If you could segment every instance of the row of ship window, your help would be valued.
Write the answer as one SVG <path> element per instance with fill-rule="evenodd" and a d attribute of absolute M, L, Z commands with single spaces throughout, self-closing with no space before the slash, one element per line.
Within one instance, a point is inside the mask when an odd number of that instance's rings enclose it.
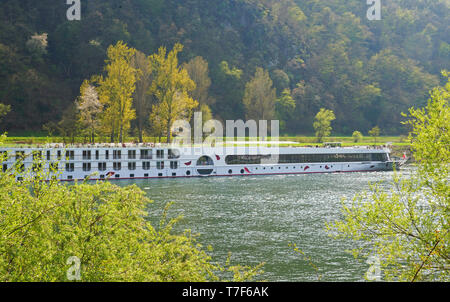
<path fill-rule="evenodd" d="M 72 172 L 76 169 L 74 163 L 65 163 L 65 172 Z M 97 165 L 98 171 L 106 171 L 107 167 L 106 162 L 98 162 Z M 91 171 L 92 167 L 92 163 L 82 163 L 82 171 Z M 113 162 L 113 170 L 118 171 L 122 169 L 122 162 Z M 42 164 L 38 163 L 32 163 L 32 171 L 41 170 L 42 168 Z M 137 162 L 128 162 L 128 170 L 136 170 L 137 166 Z M 160 170 L 164 169 L 165 165 L 164 166 L 164 161 L 156 161 L 156 169 Z M 49 163 L 49 169 L 54 171 L 58 170 L 59 166 L 58 163 Z M 169 161 L 170 169 L 178 169 L 178 161 Z M 145 162 L 145 160 L 142 164 L 142 170 L 150 170 L 150 162 Z M 24 172 L 25 168 L 24 164 L 19 164 L 15 168 L 20 172 Z M 8 169 L 8 165 L 3 163 L 2 168 L 3 172 L 6 172 Z"/>
<path fill-rule="evenodd" d="M 82 160 L 90 160 L 94 158 L 97 160 L 100 159 L 100 150 L 82 150 Z M 103 155 L 102 153 L 104 159 L 109 159 L 111 154 L 113 159 L 122 159 L 122 150 L 112 150 L 112 155 L 109 150 L 104 150 Z M 139 153 L 139 159 L 153 159 L 153 153 L 151 149 L 141 149 Z M 176 159 L 180 157 L 179 151 L 174 149 L 168 149 L 167 156 L 168 159 Z M 75 160 L 75 150 L 68 150 L 64 152 L 65 157 L 63 158 L 70 160 Z M 137 150 L 127 150 L 127 159 L 137 159 Z M 43 159 L 43 151 L 33 151 L 32 156 L 33 160 L 39 159 Z M 25 151 L 15 151 L 15 159 L 19 160 L 26 158 Z M 156 150 L 156 159 L 163 159 L 165 155 L 165 150 Z M 63 150 L 56 150 L 56 158 L 60 161 L 63 157 Z M 51 151 L 47 150 L 45 153 L 46 160 L 51 160 Z M 0 156 L 4 155 L 7 151 L 0 151 Z"/>
<path fill-rule="evenodd" d="M 226 164 L 231 165 L 244 165 L 255 164 L 276 163 L 280 164 L 299 163 L 309 163 L 342 162 L 354 162 L 387 161 L 387 155 L 384 153 L 350 153 L 346 154 L 344 153 L 338 154 L 290 154 L 268 155 L 228 155 L 225 159 Z"/>

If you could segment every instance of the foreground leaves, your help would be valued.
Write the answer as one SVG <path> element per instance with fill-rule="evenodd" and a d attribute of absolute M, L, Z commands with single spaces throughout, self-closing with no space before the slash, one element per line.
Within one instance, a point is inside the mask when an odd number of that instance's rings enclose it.
<path fill-rule="evenodd" d="M 134 185 L 122 188 L 107 182 L 91 184 L 85 183 L 70 185 L 64 185 L 56 181 L 45 182 L 31 177 L 17 183 L 14 176 L 4 172 L 0 177 L 0 281 L 67 281 L 67 272 L 71 266 L 65 263 L 72 256 L 79 257 L 81 264 L 81 281 L 204 281 L 219 280 L 215 273 L 223 271 L 233 272 L 237 280 L 247 280 L 253 277 L 259 272 L 259 268 L 226 265 L 225 267 L 212 263 L 211 257 L 204 252 L 189 231 L 182 235 L 172 235 L 172 228 L 178 219 L 167 219 L 167 212 L 163 216 L 157 230 L 145 219 L 150 201 L 141 190 Z"/>

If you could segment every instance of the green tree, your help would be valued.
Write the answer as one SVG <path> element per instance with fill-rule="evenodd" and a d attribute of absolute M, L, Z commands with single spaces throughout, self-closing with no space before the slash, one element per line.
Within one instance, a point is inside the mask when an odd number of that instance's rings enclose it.
<path fill-rule="evenodd" d="M 145 121 L 148 119 L 150 106 L 150 97 L 148 94 L 148 90 L 151 84 L 152 80 L 152 73 L 150 61 L 146 55 L 140 51 L 136 51 L 132 59 L 131 64 L 138 72 L 136 84 L 136 89 L 133 96 L 134 101 L 133 103 L 136 114 L 136 123 L 138 131 L 138 138 L 140 143 L 144 142 L 143 141 L 143 136 Z"/>
<path fill-rule="evenodd" d="M 60 121 L 56 125 L 57 130 L 63 138 L 63 142 L 66 143 L 66 138 L 70 138 L 71 142 L 74 143 L 75 141 L 75 137 L 79 134 L 80 130 L 79 117 L 79 112 L 77 108 L 75 103 L 71 103 L 63 112 L 62 117 Z"/>
<path fill-rule="evenodd" d="M 356 143 L 361 142 L 363 138 L 363 136 L 361 132 L 359 131 L 354 131 L 352 135 L 353 141 Z"/>
<path fill-rule="evenodd" d="M 268 72 L 261 68 L 257 68 L 255 73 L 251 80 L 246 85 L 244 94 L 243 103 L 246 109 L 246 119 L 263 120 L 270 120 L 274 118 L 275 116 L 276 89 L 271 86 L 273 84 Z"/>
<path fill-rule="evenodd" d="M 292 97 L 289 89 L 284 89 L 280 98 L 278 98 L 275 105 L 277 118 L 280 120 L 280 126 L 282 130 L 286 130 L 286 124 L 288 120 L 292 119 L 295 111 L 296 106 L 296 102 L 295 101 Z"/>
<path fill-rule="evenodd" d="M 217 100 L 212 107 L 213 111 L 217 113 L 223 120 L 235 119 L 245 119 L 245 109 L 242 101 L 244 89 L 244 83 L 242 79 L 243 75 L 243 70 L 238 68 L 235 66 L 230 66 L 227 61 L 222 61 L 218 66 L 215 80 L 212 83 L 211 90 L 216 100 Z"/>
<path fill-rule="evenodd" d="M 198 106 L 198 102 L 190 97 L 189 93 L 195 89 L 195 84 L 189 76 L 188 72 L 179 66 L 177 55 L 184 47 L 178 43 L 174 46 L 173 50 L 166 54 L 166 48 L 161 47 L 157 53 L 150 56 L 154 78 L 152 84 L 149 89 L 149 94 L 153 95 L 157 100 L 157 104 L 152 106 L 152 112 L 150 116 L 150 120 L 155 123 L 161 124 L 166 130 L 167 143 L 171 143 L 171 128 L 173 123 L 178 119 L 185 119 L 189 121 L 191 117 L 193 109 Z"/>
<path fill-rule="evenodd" d="M 2 118 L 8 114 L 11 110 L 11 106 L 9 105 L 5 105 L 1 103 L 0 104 L 0 122 Z"/>
<path fill-rule="evenodd" d="M 377 137 L 381 136 L 380 135 L 380 128 L 377 126 L 374 127 L 370 130 L 369 130 L 368 134 L 372 137 L 374 138 L 374 144 L 378 143 L 377 142 Z"/>
<path fill-rule="evenodd" d="M 328 225 L 328 229 L 337 238 L 350 238 L 360 243 L 353 251 L 354 255 L 366 258 L 373 256 L 377 257 L 385 279 L 404 281 L 450 281 L 450 200 L 449 173 L 450 151 L 448 147 L 450 143 L 450 80 L 445 87 L 434 89 L 426 107 L 422 109 L 409 109 L 410 120 L 406 123 L 413 127 L 410 136 L 413 155 L 417 162 L 417 168 L 411 171 L 408 178 L 395 174 L 391 191 L 378 184 L 371 185 L 370 191 L 356 195 L 351 202 L 343 201 L 342 219 Z"/>
<path fill-rule="evenodd" d="M 208 62 L 203 58 L 198 56 L 183 64 L 183 68 L 186 69 L 190 77 L 195 83 L 196 87 L 190 94 L 194 100 L 198 101 L 199 105 L 205 104 L 209 106 L 214 103 L 215 100 L 209 96 L 208 91 L 211 84 L 211 80 L 209 76 Z"/>
<path fill-rule="evenodd" d="M 321 108 L 319 112 L 316 114 L 313 126 L 315 130 L 315 134 L 318 140 L 318 142 L 322 142 L 324 137 L 329 136 L 331 133 L 332 128 L 331 126 L 331 122 L 336 119 L 335 118 L 334 112 L 332 110 L 324 109 L 326 108 Z"/>
<path fill-rule="evenodd" d="M 133 96 L 136 86 L 137 70 L 131 65 L 131 61 L 135 53 L 135 49 L 129 47 L 120 40 L 115 46 L 111 45 L 107 51 L 107 57 L 105 69 L 106 73 L 106 77 L 100 76 L 94 78 L 99 86 L 98 88 L 100 101 L 105 107 L 102 116 L 102 124 L 111 133 L 111 140 L 113 143 L 117 134 L 121 143 L 124 143 L 124 136 L 130 127 L 130 121 L 135 118 L 135 111 L 132 107 Z"/>

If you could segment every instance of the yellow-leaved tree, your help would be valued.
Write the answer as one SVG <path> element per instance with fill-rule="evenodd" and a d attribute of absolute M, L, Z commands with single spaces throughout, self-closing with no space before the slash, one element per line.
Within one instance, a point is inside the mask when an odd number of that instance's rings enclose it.
<path fill-rule="evenodd" d="M 107 57 L 105 69 L 106 73 L 106 77 L 100 76 L 94 78 L 98 84 L 99 99 L 105 108 L 101 116 L 103 129 L 111 135 L 111 142 L 114 142 L 118 134 L 120 143 L 124 143 L 124 136 L 130 128 L 130 121 L 134 119 L 136 115 L 132 106 L 133 100 L 132 96 L 135 90 L 138 70 L 132 66 L 131 61 L 136 50 L 128 47 L 124 42 L 120 41 L 115 45 L 111 45 L 107 51 Z"/>
<path fill-rule="evenodd" d="M 152 84 L 149 89 L 149 94 L 153 95 L 158 102 L 152 106 L 152 112 L 150 116 L 150 120 L 152 124 L 157 122 L 162 129 L 166 129 L 167 144 L 171 142 L 171 127 L 176 120 L 183 119 L 190 120 L 193 109 L 198 106 L 198 102 L 189 96 L 189 92 L 193 91 L 196 86 L 186 70 L 178 66 L 178 60 L 177 55 L 184 47 L 178 43 L 174 45 L 174 48 L 168 54 L 165 47 L 159 48 L 158 53 L 151 55 L 150 60 L 153 73 L 153 79 Z"/>

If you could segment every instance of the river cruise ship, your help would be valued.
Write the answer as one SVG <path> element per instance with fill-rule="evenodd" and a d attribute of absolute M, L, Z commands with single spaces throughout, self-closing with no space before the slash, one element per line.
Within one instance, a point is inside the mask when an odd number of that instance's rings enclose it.
<path fill-rule="evenodd" d="M 65 181 L 83 180 L 87 179 L 94 180 L 170 178 L 181 177 L 229 176 L 271 175 L 280 174 L 332 173 L 378 171 L 392 171 L 394 167 L 394 162 L 390 157 L 390 150 L 386 148 L 352 147 L 341 147 L 337 145 L 328 145 L 321 147 L 266 147 L 262 148 L 254 146 L 212 147 L 183 147 L 177 148 L 169 145 L 141 144 L 104 144 L 67 146 L 55 144 L 40 147 L 0 148 L 1 167 L 3 171 L 13 174 L 20 180 L 28 175 L 39 172 L 47 179 L 55 178 Z"/>

